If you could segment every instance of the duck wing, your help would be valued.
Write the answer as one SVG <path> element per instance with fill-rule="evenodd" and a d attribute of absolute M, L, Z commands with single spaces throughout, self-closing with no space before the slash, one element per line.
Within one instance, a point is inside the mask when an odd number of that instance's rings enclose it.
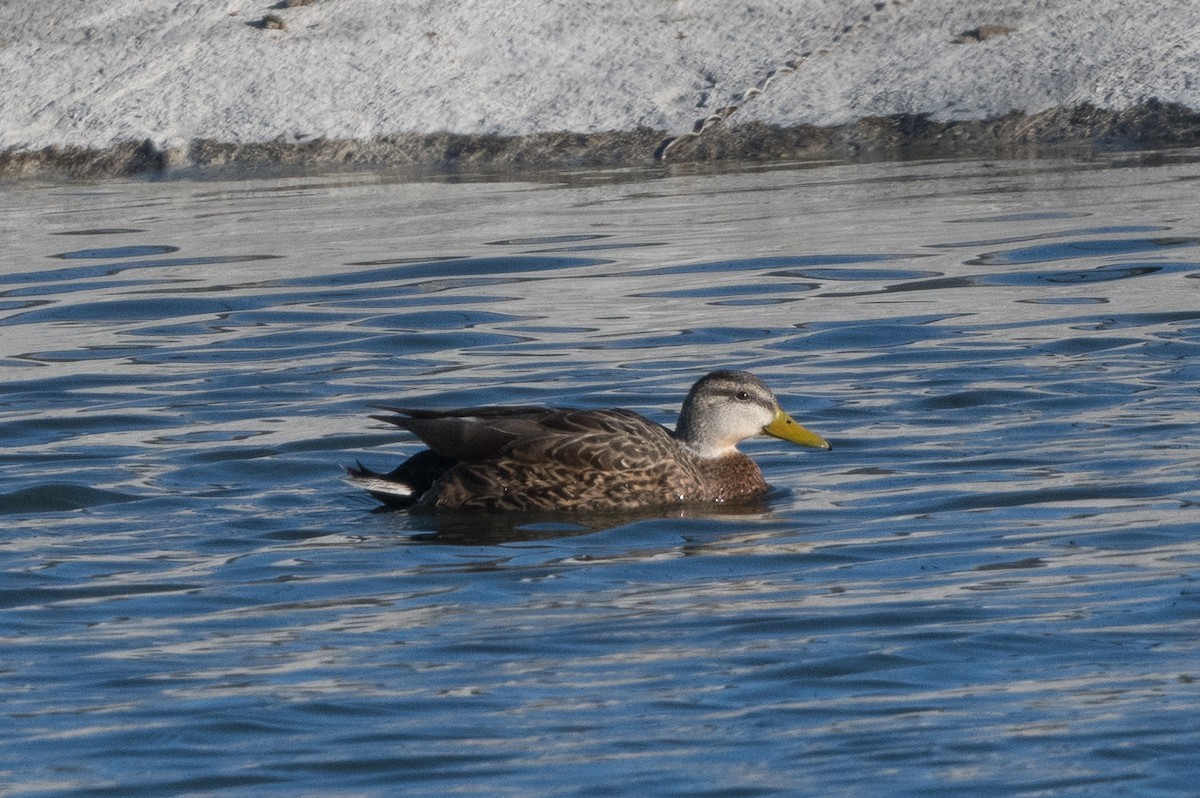
<path fill-rule="evenodd" d="M 538 433 L 541 419 L 554 411 L 543 407 L 523 406 L 506 407 L 482 407 L 441 410 L 426 410 L 392 407 L 383 407 L 395 415 L 372 415 L 374 419 L 393 424 L 414 434 L 431 449 L 440 455 L 453 461 L 472 462 L 492 459 L 499 456 L 514 442 Z"/>
<path fill-rule="evenodd" d="M 441 456 L 463 463 L 475 463 L 502 460 L 532 464 L 555 464 L 606 471 L 617 471 L 646 466 L 648 462 L 671 457 L 677 444 L 667 429 L 631 411 L 621 409 L 599 410 L 577 410 L 524 406 L 466 408 L 453 410 L 421 410 L 384 407 L 397 415 L 373 417 L 410 431 Z"/>
<path fill-rule="evenodd" d="M 541 420 L 541 434 L 514 441 L 504 452 L 505 459 L 532 465 L 554 463 L 584 473 L 591 472 L 618 475 L 634 470 L 642 470 L 669 461 L 678 455 L 678 444 L 667 429 L 631 411 L 619 409 L 562 411 Z"/>

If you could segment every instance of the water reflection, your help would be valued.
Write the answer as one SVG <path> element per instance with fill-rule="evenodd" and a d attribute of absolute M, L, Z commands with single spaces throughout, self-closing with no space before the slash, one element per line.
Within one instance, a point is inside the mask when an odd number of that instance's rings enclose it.
<path fill-rule="evenodd" d="M 968 265 L 1015 264 L 1050 262 L 1091 257 L 1101 257 L 1124 256 L 1194 246 L 1200 242 L 1200 238 L 1188 237 L 1158 237 L 1160 238 L 1080 239 L 1053 244 L 986 253 L 971 261 L 967 261 Z"/>
<path fill-rule="evenodd" d="M 765 500 L 699 508 L 665 508 L 620 512 L 537 512 L 476 513 L 449 511 L 430 513 L 413 513 L 377 508 L 373 512 L 388 515 L 398 531 L 415 541 L 451 545 L 477 546 L 552 539 L 587 534 L 603 530 L 613 532 L 632 525 L 659 520 L 746 518 L 764 519 L 771 506 L 770 498 Z"/>

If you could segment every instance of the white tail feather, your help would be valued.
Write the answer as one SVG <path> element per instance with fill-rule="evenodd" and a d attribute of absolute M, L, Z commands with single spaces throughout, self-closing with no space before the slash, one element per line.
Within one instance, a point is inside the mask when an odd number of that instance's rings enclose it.
<path fill-rule="evenodd" d="M 374 494 L 384 494 L 404 498 L 413 496 L 411 487 L 402 483 L 387 480 L 377 477 L 349 477 L 347 481 Z"/>

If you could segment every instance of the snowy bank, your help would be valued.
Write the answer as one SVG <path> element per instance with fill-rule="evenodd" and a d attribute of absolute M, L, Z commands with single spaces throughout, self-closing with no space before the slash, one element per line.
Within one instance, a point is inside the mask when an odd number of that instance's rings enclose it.
<path fill-rule="evenodd" d="M 242 163 L 415 165 L 428 167 L 618 165 L 715 158 L 784 158 L 1028 152 L 1050 145 L 1079 143 L 1126 148 L 1200 143 L 1200 4 L 1153 0 L 805 0 L 729 3 L 718 0 L 574 0 L 438 2 L 431 0 L 318 0 L 306 4 L 252 0 L 110 0 L 103 2 L 48 1 L 0 4 L 0 172 L 11 175 L 51 168 L 85 175 Z"/>

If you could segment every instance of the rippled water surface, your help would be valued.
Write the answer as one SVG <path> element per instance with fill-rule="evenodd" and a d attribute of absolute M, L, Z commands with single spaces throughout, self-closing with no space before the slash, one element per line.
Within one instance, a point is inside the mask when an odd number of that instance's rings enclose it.
<path fill-rule="evenodd" d="M 0 196 L 5 247 L 0 259 L 0 644 L 0 795 L 961 796 L 1194 795 L 1200 774 L 1200 412 L 1200 163 L 1181 157 L 1158 162 L 918 163 L 785 169 L 728 174 L 568 174 L 533 182 L 402 182 L 367 176 L 228 182 L 8 186 Z M 632 407 L 668 424 L 692 380 L 715 367 L 749 368 L 765 378 L 796 417 L 834 442 L 833 452 L 807 452 L 767 438 L 746 445 L 780 492 L 756 512 L 633 518 L 455 519 L 373 512 L 374 502 L 340 479 L 344 463 L 389 467 L 415 446 L 369 416 L 373 402 L 435 406 L 506 402 Z"/>

